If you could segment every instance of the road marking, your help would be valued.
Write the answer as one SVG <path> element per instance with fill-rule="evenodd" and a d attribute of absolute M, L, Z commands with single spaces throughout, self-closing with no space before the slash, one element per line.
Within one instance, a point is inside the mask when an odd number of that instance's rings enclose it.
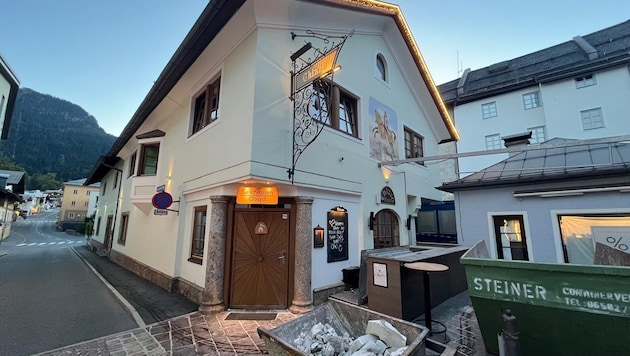
<path fill-rule="evenodd" d="M 35 246 L 58 245 L 69 244 L 79 244 L 85 242 L 82 240 L 72 241 L 67 241 L 50 242 L 42 243 L 21 243 L 16 245 L 16 247 L 21 247 L 28 246 L 26 247 Z"/>

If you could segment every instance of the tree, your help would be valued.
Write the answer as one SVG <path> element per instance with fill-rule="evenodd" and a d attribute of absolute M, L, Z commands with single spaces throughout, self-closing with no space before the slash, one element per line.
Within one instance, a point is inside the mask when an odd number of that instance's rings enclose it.
<path fill-rule="evenodd" d="M 60 188 L 61 184 L 56 177 L 56 173 L 47 173 L 45 174 L 36 174 L 32 175 L 28 181 L 27 179 L 27 185 L 28 189 L 39 190 L 52 190 Z"/>

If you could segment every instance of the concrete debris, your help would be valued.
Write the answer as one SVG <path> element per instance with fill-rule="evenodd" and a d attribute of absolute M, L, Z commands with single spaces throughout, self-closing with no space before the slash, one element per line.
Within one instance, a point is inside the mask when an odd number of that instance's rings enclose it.
<path fill-rule="evenodd" d="M 366 333 L 376 335 L 388 345 L 392 347 L 404 347 L 406 344 L 407 338 L 388 322 L 383 320 L 369 320 L 367 326 Z"/>
<path fill-rule="evenodd" d="M 366 334 L 360 336 L 354 339 L 345 331 L 340 336 L 333 327 L 328 324 L 318 323 L 312 326 L 309 332 L 302 331 L 297 338 L 293 341 L 293 345 L 299 350 L 309 355 L 326 356 L 398 356 L 403 354 L 408 347 L 405 347 L 406 337 L 398 332 L 392 325 L 383 320 L 379 320 L 370 328 L 370 321 L 366 330 Z M 389 345 L 386 340 L 394 343 L 393 345 Z M 374 332 L 383 335 L 381 338 Z"/>

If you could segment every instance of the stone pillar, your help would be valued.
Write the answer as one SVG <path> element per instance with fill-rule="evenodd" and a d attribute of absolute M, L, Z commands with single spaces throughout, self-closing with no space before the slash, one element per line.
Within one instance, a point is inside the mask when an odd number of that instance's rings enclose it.
<path fill-rule="evenodd" d="M 220 312 L 225 310 L 223 295 L 223 287 L 225 268 L 225 260 L 227 233 L 227 203 L 230 198 L 223 196 L 210 196 L 211 208 L 210 225 L 207 244 L 208 244 L 208 254 L 207 259 L 205 284 L 199 309 L 202 314 L 210 314 Z"/>
<path fill-rule="evenodd" d="M 295 254 L 294 293 L 292 304 L 289 309 L 293 313 L 305 313 L 313 309 L 313 301 L 311 284 L 312 264 L 312 209 L 313 197 L 296 197 L 296 213 Z"/>

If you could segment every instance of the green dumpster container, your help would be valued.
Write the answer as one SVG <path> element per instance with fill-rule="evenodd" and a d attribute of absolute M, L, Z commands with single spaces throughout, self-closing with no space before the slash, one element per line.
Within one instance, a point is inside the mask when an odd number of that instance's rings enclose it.
<path fill-rule="evenodd" d="M 502 312 L 509 308 L 516 317 L 522 355 L 630 355 L 630 347 L 627 342 L 630 336 L 630 267 L 539 263 L 490 259 L 483 240 L 462 256 L 460 260 L 465 267 L 468 289 L 487 351 L 494 353 L 499 353 L 497 334 L 502 330 Z"/>

